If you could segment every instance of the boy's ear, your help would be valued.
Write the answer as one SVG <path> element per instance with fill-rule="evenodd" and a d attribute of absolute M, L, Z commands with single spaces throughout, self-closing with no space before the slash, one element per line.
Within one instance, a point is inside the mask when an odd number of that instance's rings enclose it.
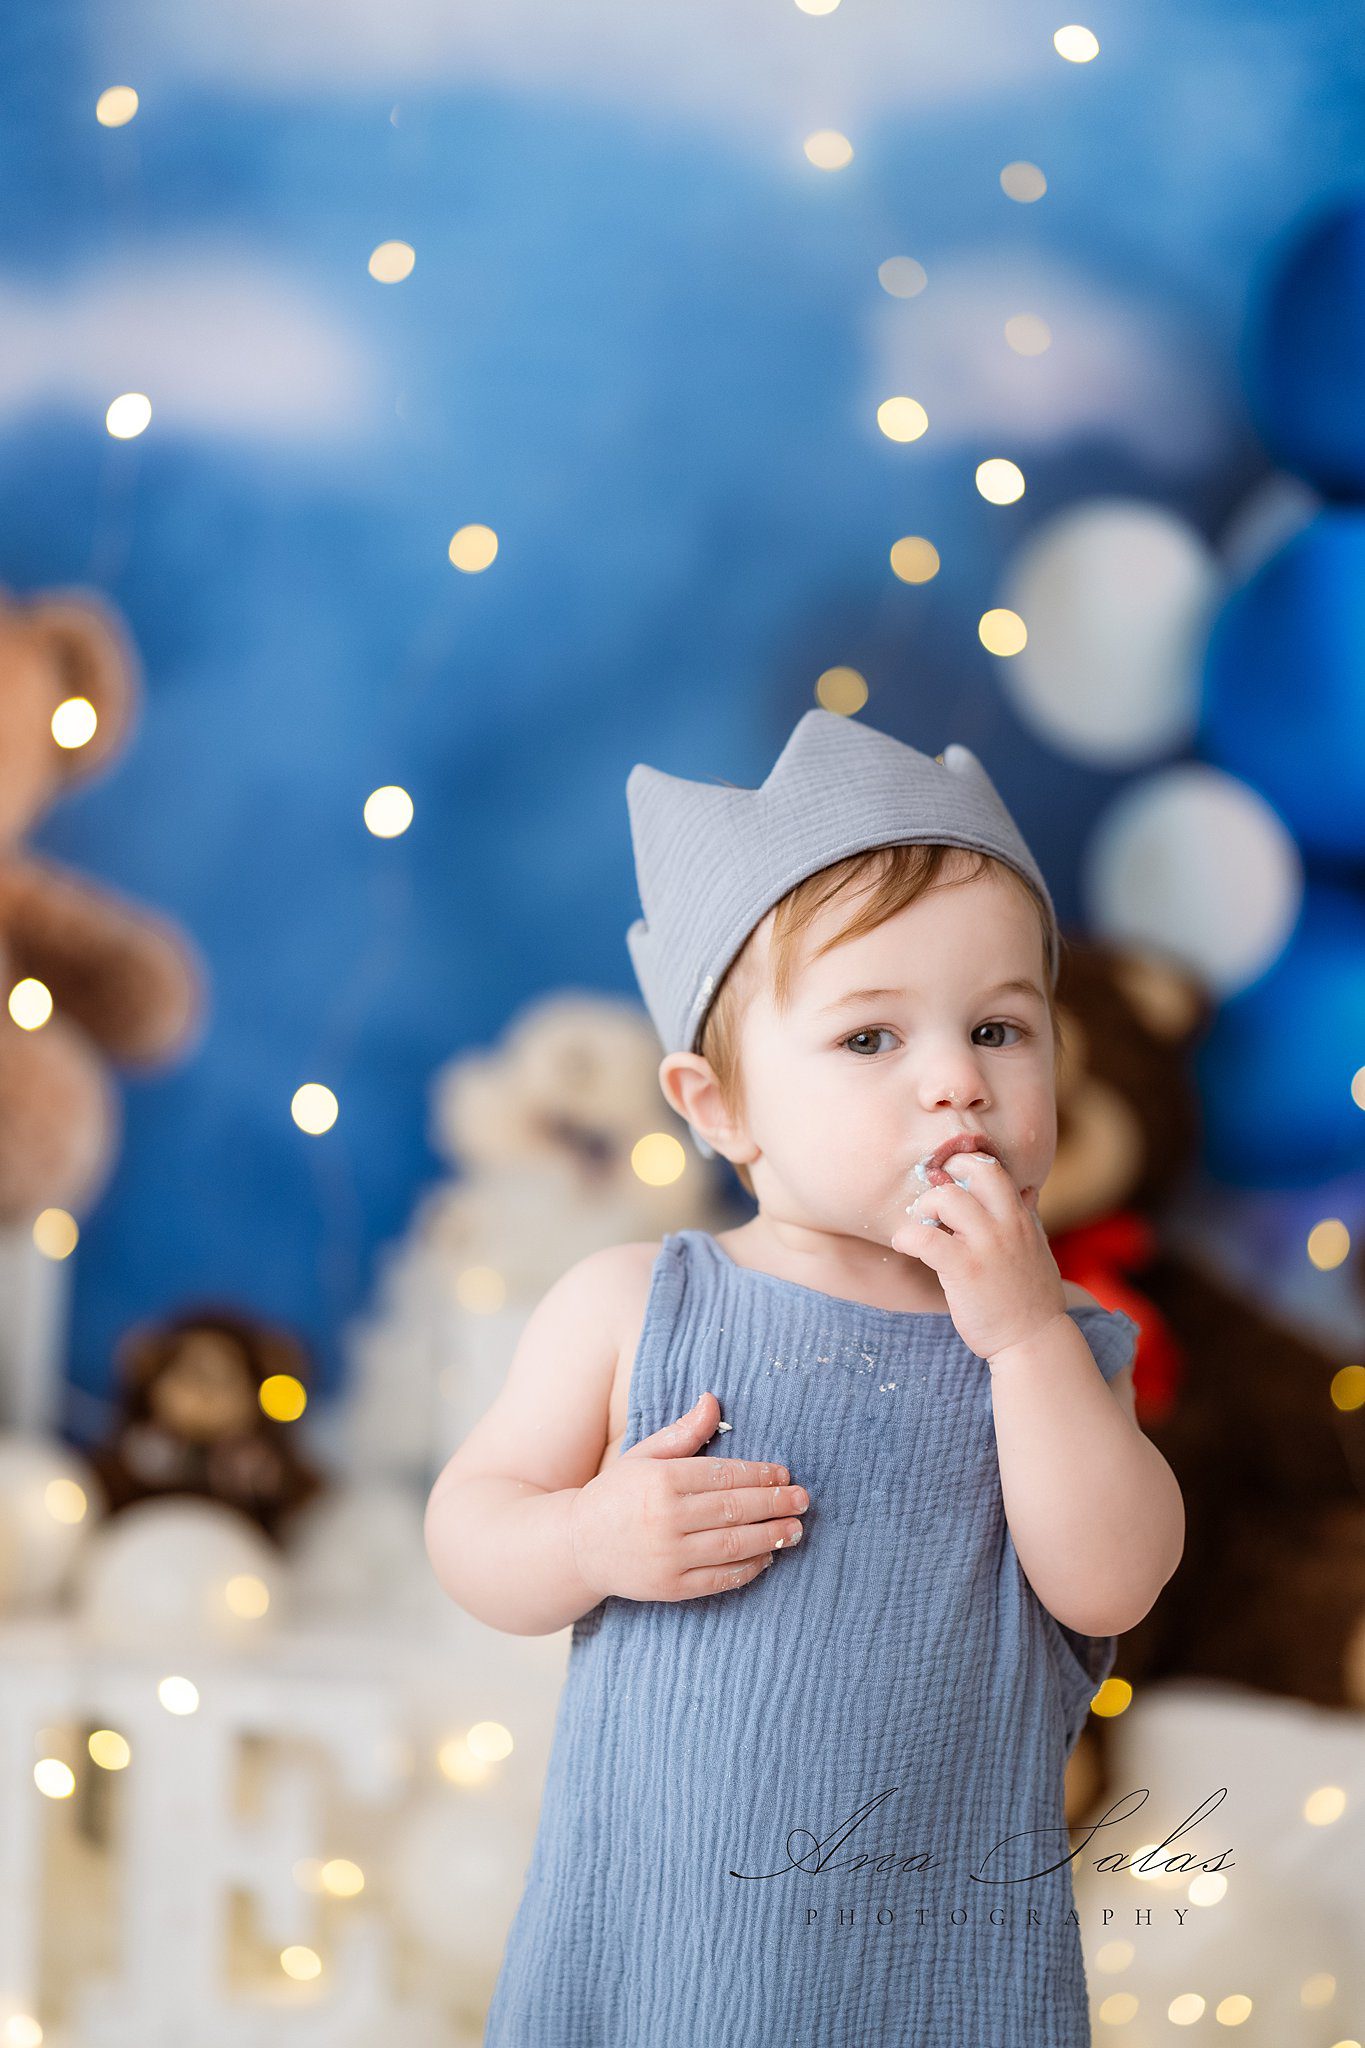
<path fill-rule="evenodd" d="M 757 1155 L 757 1148 L 728 1116 L 717 1078 L 708 1061 L 700 1054 L 674 1053 L 666 1055 L 659 1066 L 659 1082 L 666 1100 L 714 1150 L 736 1165 Z"/>

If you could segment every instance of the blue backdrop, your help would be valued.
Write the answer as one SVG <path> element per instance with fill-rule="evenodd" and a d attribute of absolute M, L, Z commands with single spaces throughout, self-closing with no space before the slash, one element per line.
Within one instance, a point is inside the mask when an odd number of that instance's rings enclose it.
<path fill-rule="evenodd" d="M 144 722 L 112 772 L 43 821 L 40 847 L 180 918 L 205 952 L 212 978 L 209 1035 L 188 1065 L 126 1086 L 126 1146 L 77 1254 L 73 1376 L 102 1392 L 114 1339 L 132 1318 L 223 1293 L 296 1325 L 335 1384 L 339 1332 L 436 1163 L 425 1138 L 427 1077 L 454 1050 L 490 1040 L 524 999 L 555 984 L 634 992 L 623 934 L 636 909 L 623 786 L 632 763 L 756 784 L 833 663 L 868 677 L 867 718 L 934 752 L 955 738 L 980 750 L 1073 920 L 1079 847 L 1113 785 L 1051 755 L 1010 716 L 975 625 L 1025 532 L 1079 495 L 1126 491 L 1181 510 L 1212 534 L 1268 465 L 1244 410 L 1235 361 L 1247 294 L 1264 247 L 1317 196 L 1365 169 L 1365 40 L 1346 6 L 1124 0 L 1082 14 L 1102 43 L 1094 65 L 1064 64 L 1050 44 L 1059 10 L 1001 0 L 927 13 L 884 0 L 817 21 L 782 3 L 524 0 L 472 11 L 421 0 L 19 0 L 0 25 L 3 359 L 0 369 L 0 579 L 18 594 L 93 583 L 122 607 L 147 668 Z M 1054 370 L 972 355 L 999 292 L 1084 344 Z M 924 264 L 923 325 L 909 349 L 877 267 L 896 254 Z M 360 820 L 366 794 L 389 781 L 411 790 L 416 820 L 401 840 L 374 840 Z M 874 409 L 893 390 L 921 397 L 934 429 L 908 448 L 881 436 Z M 886 552 L 902 533 L 930 533 L 944 569 L 921 588 L 896 581 Z M 342 1113 L 322 1140 L 295 1129 L 289 1097 L 305 1079 L 333 1087 Z M 1028 493 L 1004 509 L 976 494 L 975 463 L 1000 453 L 1022 463 Z M 501 552 L 483 575 L 454 570 L 446 546 L 467 522 L 494 527 Z M 130 443 L 107 435 L 105 407 L 127 389 L 150 395 L 152 425 Z M 812 169 L 801 143 L 822 125 L 848 133 L 856 158 L 838 175 Z M 413 275 L 390 287 L 367 274 L 370 251 L 392 237 L 416 248 Z M 1043 166 L 1049 191 L 1032 206 L 1005 197 L 999 171 L 1018 158 Z M 110 131 L 93 118 L 98 93 L 123 83 L 142 96 L 136 120 Z"/>

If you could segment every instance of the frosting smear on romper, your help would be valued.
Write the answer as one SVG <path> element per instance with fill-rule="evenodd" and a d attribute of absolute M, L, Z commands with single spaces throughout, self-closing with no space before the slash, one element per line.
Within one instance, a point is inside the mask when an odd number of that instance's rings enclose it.
<path fill-rule="evenodd" d="M 1072 1893 L 1063 1768 L 1118 1645 L 1062 1628 L 1024 1578 L 1004 1515 L 987 1364 L 964 1345 L 948 1314 L 867 1307 L 737 1265 L 703 1230 L 668 1234 L 657 1253 L 630 1389 L 625 1449 L 678 1418 L 710 1389 L 733 1430 L 713 1437 L 702 1455 L 781 1462 L 810 1494 L 803 1539 L 746 1586 L 681 1603 L 606 1599 L 575 1623 L 535 1845 L 488 2014 L 484 2048 L 780 2048 L 1091 2048 L 1087 1987 Z M 1122 1311 L 1071 1309 L 1107 1380 L 1133 1358 L 1139 1325 Z"/>

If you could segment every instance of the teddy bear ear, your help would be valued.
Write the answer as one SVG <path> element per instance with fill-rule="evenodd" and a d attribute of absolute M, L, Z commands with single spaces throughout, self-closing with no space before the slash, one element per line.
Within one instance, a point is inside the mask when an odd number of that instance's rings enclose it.
<path fill-rule="evenodd" d="M 94 590 L 76 589 L 48 593 L 17 608 L 21 625 L 31 648 L 51 665 L 55 704 L 77 697 L 88 699 L 95 713 L 95 728 L 89 740 L 79 747 L 59 749 L 66 780 L 84 779 L 120 748 L 133 725 L 141 701 L 141 664 L 124 620 L 102 593 Z"/>

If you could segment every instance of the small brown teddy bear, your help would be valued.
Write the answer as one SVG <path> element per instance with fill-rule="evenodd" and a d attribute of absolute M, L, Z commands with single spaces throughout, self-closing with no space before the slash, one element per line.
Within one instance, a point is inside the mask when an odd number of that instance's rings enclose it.
<path fill-rule="evenodd" d="M 1316 1338 L 1163 1238 L 1163 1219 L 1197 1165 L 1198 1111 L 1189 1055 L 1212 1021 L 1212 1000 L 1176 963 L 1132 950 L 1069 938 L 1057 993 L 1063 1052 L 1058 1078 L 1058 1146 L 1038 1207 L 1060 1270 L 1107 1307 L 1128 1311 L 1142 1326 L 1133 1371 L 1137 1416 L 1180 1482 L 1186 1510 L 1185 1555 L 1148 1616 L 1120 1639 L 1114 1674 L 1139 1690 L 1167 1678 L 1203 1678 L 1329 1706 L 1349 1706 L 1365 1699 L 1365 1509 L 1357 1417 L 1341 1414 L 1330 1397 L 1333 1374 L 1356 1358 L 1330 1357 Z M 1087 1810 L 1107 1780 L 1108 1720 L 1090 1715 L 1066 1778 L 1068 1816 Z"/>
<path fill-rule="evenodd" d="M 141 687 L 135 654 L 115 611 L 95 592 L 71 591 L 20 603 L 0 588 L 0 990 L 6 998 L 25 980 L 42 985 L 52 1002 L 44 1022 L 42 990 L 34 989 L 37 1019 L 19 1022 L 7 1003 L 0 1006 L 0 1225 L 27 1223 L 45 1205 L 85 1213 L 107 1181 L 117 1152 L 121 1113 L 107 1063 L 139 1068 L 159 1064 L 184 1049 L 202 1019 L 204 976 L 197 953 L 174 924 L 23 848 L 24 837 L 64 790 L 103 767 L 126 744 Z"/>
<path fill-rule="evenodd" d="M 231 1309 L 205 1306 L 159 1324 L 137 1326 L 123 1337 L 116 1356 L 121 1378 L 121 1414 L 108 1439 L 88 1454 L 106 1490 L 110 1514 L 148 1497 L 190 1493 L 238 1509 L 278 1542 L 283 1520 L 322 1488 L 323 1480 L 296 1446 L 292 1423 L 271 1418 L 261 1406 L 261 1389 L 268 1379 L 281 1374 L 307 1385 L 308 1363 L 303 1347 L 283 1330 Z"/>

